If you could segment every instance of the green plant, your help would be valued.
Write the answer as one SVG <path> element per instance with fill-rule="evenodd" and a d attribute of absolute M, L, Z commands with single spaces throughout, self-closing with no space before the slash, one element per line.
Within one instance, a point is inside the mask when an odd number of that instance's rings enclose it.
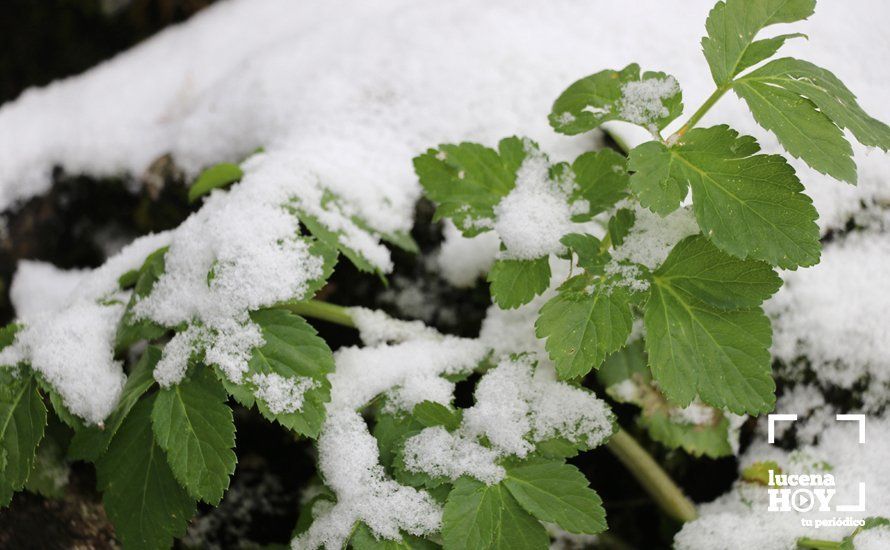
<path fill-rule="evenodd" d="M 530 347 L 501 354 L 493 341 L 449 337 L 372 312 L 313 301 L 343 253 L 359 270 L 383 275 L 385 264 L 363 240 L 373 236 L 415 253 L 418 247 L 407 234 L 376 231 L 330 190 L 317 203 L 231 186 L 246 173 L 231 163 L 210 168 L 192 187 L 190 201 L 211 195 L 202 210 L 175 235 L 146 240 L 96 277 L 67 312 L 70 323 L 9 325 L 0 335 L 0 429 L 0 502 L 24 487 L 43 492 L 44 456 L 57 458 L 61 438 L 44 428 L 56 416 L 72 434 L 67 457 L 94 463 L 106 509 L 125 547 L 166 547 L 184 533 L 198 501 L 218 505 L 236 468 L 235 429 L 229 398 L 302 437 L 318 440 L 320 484 L 294 531 L 294 546 L 542 548 L 550 543 L 546 523 L 573 533 L 596 534 L 608 528 L 602 503 L 581 472 L 565 460 L 606 443 L 670 517 L 683 522 L 695 518 L 695 509 L 657 464 L 615 421 L 606 404 L 580 382 L 593 370 L 612 398 L 640 406 L 639 422 L 657 442 L 698 455 L 723 456 L 732 453 L 732 433 L 740 418 L 772 411 L 775 387 L 770 371 L 770 324 L 760 305 L 782 285 L 775 270 L 814 265 L 820 259 L 817 214 L 792 168 L 781 156 L 760 154 L 756 141 L 722 125 L 699 129 L 701 117 L 730 89 L 746 102 L 758 123 L 775 134 L 789 153 L 838 180 L 856 182 L 846 128 L 864 145 L 890 149 L 890 128 L 864 114 L 850 91 L 828 71 L 790 57 L 767 62 L 792 35 L 755 39 L 765 26 L 802 20 L 813 12 L 815 0 L 726 0 L 711 10 L 702 46 L 717 89 L 677 132 L 663 139 L 661 132 L 684 111 L 678 82 L 662 72 L 641 72 L 637 65 L 597 73 L 575 82 L 556 100 L 549 120 L 557 132 L 586 133 L 611 120 L 638 124 L 654 139 L 624 152 L 588 151 L 571 162 L 552 162 L 532 140 L 508 136 L 495 149 L 472 143 L 439 146 L 415 158 L 414 167 L 439 219 L 449 218 L 467 237 L 495 230 L 502 250 L 488 277 L 493 300 L 501 309 L 536 308 L 536 335 L 546 341 L 546 354 Z M 114 394 L 90 400 L 79 382 L 53 368 L 61 358 L 39 355 L 48 341 L 95 334 L 83 326 L 111 318 L 110 340 L 97 358 L 110 364 L 149 341 Z M 359 329 L 368 346 L 333 352 L 303 317 L 316 318 Z M 244 213 L 265 248 L 252 250 L 226 231 L 229 216 Z M 452 403 L 455 383 L 478 374 L 474 407 L 458 408 Z M 281 272 L 298 276 L 282 284 Z"/>

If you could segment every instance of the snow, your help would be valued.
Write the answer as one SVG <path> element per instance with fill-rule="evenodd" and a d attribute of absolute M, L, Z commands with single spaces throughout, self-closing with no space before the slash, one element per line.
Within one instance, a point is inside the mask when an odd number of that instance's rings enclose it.
<path fill-rule="evenodd" d="M 536 366 L 531 356 L 522 356 L 514 359 L 506 358 L 480 379 L 475 392 L 475 404 L 464 412 L 462 427 L 464 433 L 487 439 L 499 454 L 526 457 L 534 448 L 534 443 L 557 437 L 562 437 L 584 446 L 595 447 L 612 433 L 612 417 L 606 404 L 590 392 L 557 380 L 553 367 L 545 362 Z"/>
<path fill-rule="evenodd" d="M 655 269 L 665 260 L 675 244 L 687 236 L 698 233 L 700 231 L 691 209 L 687 207 L 682 207 L 664 217 L 658 215 L 645 208 L 636 205 L 632 208 L 635 215 L 635 222 L 620 246 L 611 252 L 613 262 L 630 262 L 643 265 L 650 269 Z M 607 271 L 611 269 L 617 271 L 618 267 L 607 267 Z"/>
<path fill-rule="evenodd" d="M 16 335 L 14 343 L 0 352 L 0 365 L 13 365 L 26 361 L 53 386 L 70 412 L 93 424 L 100 424 L 116 405 L 126 379 L 121 363 L 114 356 L 114 340 L 118 323 L 130 293 L 119 291 L 117 280 L 125 272 L 138 268 L 148 254 L 169 241 L 170 234 L 159 234 L 139 238 L 99 268 L 68 273 L 42 264 L 22 263 L 13 285 L 13 304 L 27 323 Z M 42 289 L 53 289 L 44 294 Z M 33 289 L 36 293 L 21 291 Z"/>
<path fill-rule="evenodd" d="M 658 119 L 666 117 L 669 113 L 668 109 L 662 104 L 664 100 L 674 95 L 680 90 L 677 82 L 674 77 L 669 76 L 664 78 L 652 78 L 640 81 L 628 82 L 621 86 L 621 101 L 619 114 L 622 119 L 642 126 L 656 133 L 658 129 L 654 122 Z"/>
<path fill-rule="evenodd" d="M 472 439 L 458 434 L 449 433 L 445 428 L 437 426 L 424 429 L 418 434 L 406 440 L 403 453 L 406 468 L 412 472 L 424 472 L 436 477 L 444 477 L 454 480 L 463 475 L 469 475 L 488 484 L 499 483 L 506 475 L 504 468 L 496 463 L 498 456 L 496 452 L 481 445 Z"/>
<path fill-rule="evenodd" d="M 841 236 L 824 246 L 821 263 L 815 268 L 784 273 L 785 286 L 765 305 L 773 324 L 773 355 L 788 365 L 784 375 L 793 379 L 801 377 L 808 365 L 824 386 L 833 385 L 849 389 L 861 381 L 869 381 L 869 391 L 866 396 L 875 410 L 886 403 L 887 388 L 890 384 L 890 278 L 880 275 L 890 269 L 890 233 L 863 231 Z"/>
<path fill-rule="evenodd" d="M 890 527 L 883 525 L 863 531 L 856 536 L 854 540 L 856 550 L 883 550 L 890 547 Z"/>
<path fill-rule="evenodd" d="M 824 526 L 818 529 L 800 524 L 802 519 L 863 518 L 871 516 L 887 516 L 890 511 L 890 480 L 886 475 L 886 458 L 890 452 L 890 418 L 868 415 L 867 420 L 868 442 L 859 445 L 855 423 L 835 422 L 830 418 L 816 445 L 803 445 L 797 450 L 788 452 L 766 443 L 762 430 L 757 441 L 740 458 L 740 470 L 753 463 L 774 460 L 785 474 L 826 473 L 826 468 L 834 476 L 836 493 L 831 502 L 832 506 L 858 503 L 859 482 L 866 483 L 866 512 L 831 511 L 789 512 L 769 512 L 768 486 L 738 481 L 729 492 L 712 502 L 699 506 L 700 518 L 685 525 L 675 538 L 676 550 L 702 550 L 714 548 L 714 542 L 719 541 L 724 550 L 756 548 L 763 550 L 783 550 L 795 548 L 796 539 L 803 536 L 829 540 L 839 540 L 853 531 L 852 526 Z M 856 549 L 860 545 L 857 536 Z"/>
<path fill-rule="evenodd" d="M 268 374 L 254 374 L 249 380 L 258 387 L 254 392 L 256 398 L 264 402 L 273 414 L 294 413 L 302 410 L 304 393 L 320 385 L 318 381 L 309 377 L 298 376 L 294 377 L 284 377 L 276 373 Z"/>
<path fill-rule="evenodd" d="M 563 181 L 555 180 L 549 175 L 550 165 L 545 155 L 526 142 L 525 147 L 526 156 L 516 173 L 515 187 L 494 208 L 495 216 L 494 229 L 507 250 L 503 257 L 511 259 L 532 260 L 540 257 L 563 252 L 565 248 L 560 242 L 561 238 L 572 231 L 572 212 L 568 200 L 574 182 L 570 180 Z"/>
<path fill-rule="evenodd" d="M 438 270 L 441 276 L 452 285 L 459 288 L 469 287 L 473 286 L 479 277 L 486 274 L 492 265 L 499 250 L 500 242 L 497 233 L 489 231 L 469 238 L 463 236 L 451 221 L 446 221 L 443 228 L 444 241 L 436 258 Z"/>

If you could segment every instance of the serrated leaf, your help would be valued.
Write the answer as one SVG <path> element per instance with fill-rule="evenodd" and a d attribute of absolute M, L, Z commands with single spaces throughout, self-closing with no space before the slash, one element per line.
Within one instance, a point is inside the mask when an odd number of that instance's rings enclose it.
<path fill-rule="evenodd" d="M 299 220 L 316 239 L 328 248 L 337 250 L 345 256 L 361 271 L 369 273 L 377 273 L 379 270 L 367 259 L 358 251 L 343 243 L 340 238 L 340 233 L 333 231 L 323 224 L 315 217 L 303 211 L 298 211 Z"/>
<path fill-rule="evenodd" d="M 638 64 L 630 64 L 620 71 L 606 70 L 581 79 L 569 86 L 555 101 L 549 116 L 550 123 L 557 132 L 573 135 L 591 130 L 610 120 L 621 120 L 640 125 L 650 130 L 661 130 L 682 112 L 682 94 L 674 78 L 661 72 L 644 72 L 641 77 Z M 639 89 L 640 82 L 646 82 L 651 89 Z"/>
<path fill-rule="evenodd" d="M 589 234 L 571 233 L 563 237 L 560 241 L 563 244 L 577 256 L 577 265 L 586 271 L 591 274 L 598 274 L 603 272 L 603 269 L 610 259 L 609 255 L 603 252 L 603 243 L 597 238 Z"/>
<path fill-rule="evenodd" d="M 380 462 L 390 473 L 398 449 L 407 437 L 420 432 L 425 426 L 412 416 L 401 414 L 378 413 L 372 433 L 377 442 L 380 458 Z"/>
<path fill-rule="evenodd" d="M 33 467 L 25 484 L 25 489 L 29 491 L 50 499 L 59 499 L 63 497 L 68 484 L 69 472 L 69 466 L 65 460 L 65 447 L 70 437 L 70 432 L 59 419 L 50 416 L 44 435 L 38 446 Z"/>
<path fill-rule="evenodd" d="M 185 535 L 189 520 L 196 511 L 195 502 L 174 477 L 163 451 L 154 441 L 150 417 L 155 395 L 139 401 L 133 408 L 112 440 L 107 452 L 97 463 L 96 468 L 99 488 L 103 493 L 103 500 L 106 511 L 115 528 L 116 534 L 126 547 L 141 549 L 168 548 L 172 546 L 174 537 Z"/>
<path fill-rule="evenodd" d="M 318 278 L 308 281 L 305 293 L 307 299 L 315 296 L 317 292 L 323 288 L 332 274 L 337 263 L 338 255 L 336 248 L 329 245 L 319 240 L 310 243 L 309 250 L 312 255 L 322 258 L 322 273 Z"/>
<path fill-rule="evenodd" d="M 513 309 L 529 302 L 537 295 L 541 294 L 549 287 L 551 274 L 548 256 L 532 260 L 499 259 L 494 263 L 487 276 L 492 297 L 501 309 Z"/>
<path fill-rule="evenodd" d="M 748 85 L 753 82 L 779 87 L 807 98 L 826 116 L 838 126 L 849 130 L 862 145 L 877 147 L 885 151 L 890 150 L 890 127 L 868 115 L 857 103 L 855 95 L 831 72 L 806 61 L 790 58 L 782 58 L 770 62 L 746 75 L 738 79 L 739 85 Z"/>
<path fill-rule="evenodd" d="M 249 370 L 242 385 L 252 392 L 255 388 L 249 378 L 256 374 L 276 374 L 285 378 L 310 377 L 316 384 L 304 392 L 301 410 L 293 412 L 274 413 L 263 400 L 257 399 L 256 404 L 263 416 L 299 433 L 313 438 L 317 436 L 325 415 L 325 404 L 330 400 L 330 383 L 326 377 L 334 368 L 332 352 L 323 339 L 317 336 L 316 330 L 302 318 L 283 309 L 269 308 L 250 313 L 251 318 L 260 328 L 265 342 L 263 346 L 254 349 L 248 364 Z"/>
<path fill-rule="evenodd" d="M 127 349 L 140 340 L 152 340 L 165 334 L 166 329 L 153 321 L 146 319 L 135 319 L 132 310 L 138 300 L 148 295 L 157 281 L 165 273 L 165 257 L 168 247 L 163 247 L 150 254 L 146 259 L 139 270 L 131 297 L 119 324 L 115 339 L 115 350 L 122 350 Z"/>
<path fill-rule="evenodd" d="M 665 410 L 645 410 L 638 418 L 640 425 L 646 428 L 651 438 L 671 449 L 681 448 L 693 456 L 707 456 L 711 458 L 716 458 L 732 455 L 733 451 L 729 441 L 729 423 L 724 415 L 717 413 L 717 419 L 716 423 L 699 425 L 679 422 L 672 419 Z"/>
<path fill-rule="evenodd" d="M 451 431 L 455 430 L 461 425 L 461 409 L 452 409 L 440 403 L 427 400 L 415 405 L 413 409 L 412 414 L 416 420 L 426 427 L 442 426 Z"/>
<path fill-rule="evenodd" d="M 129 375 L 123 389 L 117 405 L 105 420 L 103 429 L 97 426 L 90 426 L 76 431 L 68 450 L 69 457 L 76 460 L 84 460 L 95 462 L 104 452 L 133 407 L 142 395 L 154 384 L 153 371 L 162 354 L 161 349 L 154 346 L 149 346 L 135 365 Z"/>
<path fill-rule="evenodd" d="M 500 141 L 498 151 L 475 143 L 446 144 L 430 150 L 414 159 L 414 167 L 427 196 L 437 204 L 435 219 L 451 218 L 465 236 L 471 237 L 489 229 L 494 218 L 494 207 L 514 188 L 516 172 L 525 156 L 525 144 L 518 137 L 510 137 Z"/>
<path fill-rule="evenodd" d="M 641 205 L 663 216 L 677 209 L 688 192 L 688 184 L 672 170 L 672 160 L 671 153 L 667 146 L 660 142 L 651 141 L 640 145 L 631 150 L 628 157 L 628 168 L 634 173 L 630 176 L 629 187 L 639 199 Z"/>
<path fill-rule="evenodd" d="M 636 220 L 636 216 L 633 210 L 626 208 L 622 208 L 617 210 L 608 223 L 608 234 L 612 247 L 616 248 L 621 245 L 633 226 Z"/>
<path fill-rule="evenodd" d="M 678 146 L 671 148 L 671 175 L 679 181 L 688 182 L 692 189 L 694 213 L 703 233 L 718 247 L 735 257 L 759 259 L 783 268 L 813 265 L 818 262 L 820 253 L 819 231 L 815 221 L 818 215 L 793 169 L 782 156 L 755 154 L 760 148 L 751 136 L 739 136 L 734 130 L 724 125 L 689 131 Z"/>
<path fill-rule="evenodd" d="M 644 382 L 648 381 L 651 377 L 642 339 L 637 339 L 626 346 L 608 356 L 596 374 L 597 379 L 604 387 L 608 388 L 630 378 L 635 377 Z"/>
<path fill-rule="evenodd" d="M 229 485 L 230 476 L 234 473 L 236 458 L 234 451 L 235 441 L 235 428 L 231 410 L 226 402 L 227 396 L 225 390 L 209 368 L 203 367 L 179 383 L 158 392 L 151 415 L 152 425 L 157 443 L 166 453 L 169 465 L 175 477 L 188 491 L 191 496 L 212 504 L 218 504 Z"/>
<path fill-rule="evenodd" d="M 754 260 L 743 260 L 730 256 L 716 248 L 712 243 L 699 234 L 685 238 L 676 244 L 670 256 L 658 269 L 658 277 L 678 292 L 690 295 L 715 307 L 723 309 L 737 309 L 758 306 L 777 291 L 781 286 L 782 282 L 778 275 L 768 264 Z"/>
<path fill-rule="evenodd" d="M 43 437 L 47 419 L 47 411 L 38 392 L 38 386 L 35 378 L 20 371 L 17 378 L 10 375 L 4 376 L 0 384 L 0 453 L 3 467 L 0 471 L 0 506 L 8 505 L 13 493 L 22 489 L 33 467 L 37 447 Z"/>
<path fill-rule="evenodd" d="M 607 526 L 602 502 L 596 492 L 589 487 L 587 479 L 576 467 L 560 461 L 530 461 L 508 468 L 506 477 L 503 482 L 512 495 L 526 511 L 542 521 L 555 523 L 567 531 L 574 533 L 595 534 L 606 530 Z"/>
<path fill-rule="evenodd" d="M 672 285 L 670 280 L 663 279 L 664 270 L 658 269 L 653 274 L 650 296 L 645 308 L 646 347 L 653 376 L 668 399 L 678 406 L 687 406 L 698 393 L 704 403 L 720 408 L 725 407 L 738 414 L 746 413 L 755 414 L 771 411 L 775 401 L 775 384 L 771 376 L 770 354 L 771 332 L 769 320 L 759 308 L 731 311 L 723 311 Z M 686 246 L 672 251 L 665 263 L 670 267 L 692 251 Z"/>
<path fill-rule="evenodd" d="M 841 129 L 837 126 L 808 99 L 779 87 L 754 80 L 743 80 L 733 84 L 733 89 L 738 96 L 745 101 L 759 125 L 775 134 L 788 153 L 803 160 L 815 170 L 839 180 L 855 183 L 857 178 L 855 164 L 852 158 L 852 148 L 845 138 Z"/>
<path fill-rule="evenodd" d="M 625 289 L 619 286 L 608 288 L 594 283 L 593 279 L 583 275 L 571 278 L 559 288 L 559 293 L 542 307 L 536 323 L 536 335 L 540 338 L 547 338 L 546 349 L 555 363 L 560 378 L 567 379 L 583 376 L 592 369 L 599 368 L 607 355 L 623 346 L 630 333 L 633 319 L 630 309 L 630 297 Z"/>
<path fill-rule="evenodd" d="M 715 82 L 718 86 L 727 84 L 733 77 L 746 68 L 763 60 L 772 55 L 790 35 L 754 42 L 755 36 L 765 27 L 780 23 L 789 23 L 805 19 L 814 13 L 815 0 L 725 0 L 717 3 L 711 11 L 706 21 L 707 36 L 702 39 L 702 48 L 711 70 Z"/>
<path fill-rule="evenodd" d="M 590 219 L 595 215 L 606 210 L 623 198 L 627 196 L 628 176 L 625 157 L 610 149 L 606 149 L 596 152 L 587 152 L 576 158 L 572 165 L 572 170 L 577 186 L 573 189 L 570 202 L 574 202 L 580 199 L 588 201 L 589 209 L 586 214 L 573 216 L 573 221 L 584 221 Z"/>
<path fill-rule="evenodd" d="M 486 485 L 475 480 L 463 477 L 457 480 L 444 507 L 442 534 L 445 550 L 461 550 L 469 548 L 484 548 L 492 550 L 543 550 L 549 547 L 549 536 L 540 522 L 530 515 L 520 506 L 503 485 Z"/>
<path fill-rule="evenodd" d="M 204 170 L 189 188 L 188 193 L 188 201 L 192 203 L 202 196 L 210 193 L 213 189 L 225 187 L 240 180 L 243 176 L 243 171 L 238 165 L 230 163 L 219 163 Z"/>
<path fill-rule="evenodd" d="M 396 541 L 385 539 L 378 539 L 364 523 L 358 523 L 349 542 L 351 546 L 354 550 L 433 550 L 440 547 L 434 543 L 409 534 L 403 534 L 401 540 Z"/>

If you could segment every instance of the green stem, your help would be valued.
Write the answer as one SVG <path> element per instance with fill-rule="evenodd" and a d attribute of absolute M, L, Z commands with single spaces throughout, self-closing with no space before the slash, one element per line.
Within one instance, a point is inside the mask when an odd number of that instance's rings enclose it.
<path fill-rule="evenodd" d="M 629 434 L 619 429 L 608 442 L 608 447 L 631 472 L 662 510 L 672 518 L 685 522 L 696 518 L 697 514 L 694 506 L 665 472 L 655 461 Z M 355 324 L 349 313 L 348 308 L 320 301 L 311 300 L 304 302 L 283 304 L 279 306 L 298 314 L 354 328 Z"/>
<path fill-rule="evenodd" d="M 705 101 L 701 106 L 687 121 L 680 129 L 667 139 L 668 142 L 672 142 L 681 137 L 697 123 L 731 87 L 731 84 L 727 84 L 716 89 Z"/>
<path fill-rule="evenodd" d="M 816 539 L 812 539 L 804 537 L 797 540 L 797 546 L 799 549 L 820 550 L 837 550 L 841 548 L 841 543 L 839 542 Z"/>
<path fill-rule="evenodd" d="M 348 308 L 334 304 L 314 300 L 282 304 L 278 307 L 289 310 L 300 315 L 306 316 L 352 328 L 356 327 L 355 323 L 349 313 Z"/>
<path fill-rule="evenodd" d="M 609 440 L 608 445 L 610 450 L 628 469 L 662 510 L 671 517 L 682 522 L 692 521 L 698 516 L 693 504 L 653 458 L 625 431 L 619 429 Z"/>

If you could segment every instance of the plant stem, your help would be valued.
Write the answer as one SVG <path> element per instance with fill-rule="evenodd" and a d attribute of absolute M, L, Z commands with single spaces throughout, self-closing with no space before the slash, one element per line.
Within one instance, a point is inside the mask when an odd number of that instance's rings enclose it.
<path fill-rule="evenodd" d="M 695 507 L 667 474 L 643 448 L 627 433 L 620 429 L 608 441 L 608 447 L 629 470 L 662 510 L 671 517 L 682 522 L 691 521 L 697 517 Z M 314 300 L 283 304 L 279 306 L 295 313 L 349 327 L 355 328 L 355 324 L 349 313 L 348 309 L 342 306 Z"/>
<path fill-rule="evenodd" d="M 669 143 L 681 137 L 697 123 L 729 89 L 731 85 L 724 85 L 716 89 L 695 112 L 680 129 L 667 139 Z"/>
<path fill-rule="evenodd" d="M 315 300 L 310 301 L 286 303 L 279 305 L 278 307 L 289 310 L 300 315 L 314 318 L 352 328 L 356 327 L 355 323 L 349 313 L 348 308 L 334 304 Z"/>
<path fill-rule="evenodd" d="M 698 516 L 693 504 L 648 453 L 626 432 L 620 429 L 609 439 L 608 448 L 628 469 L 662 510 L 671 517 L 682 522 L 687 522 L 693 520 Z"/>
<path fill-rule="evenodd" d="M 822 540 L 820 539 L 800 538 L 797 542 L 797 547 L 801 549 L 818 550 L 837 550 L 841 548 L 841 543 L 839 542 Z"/>

